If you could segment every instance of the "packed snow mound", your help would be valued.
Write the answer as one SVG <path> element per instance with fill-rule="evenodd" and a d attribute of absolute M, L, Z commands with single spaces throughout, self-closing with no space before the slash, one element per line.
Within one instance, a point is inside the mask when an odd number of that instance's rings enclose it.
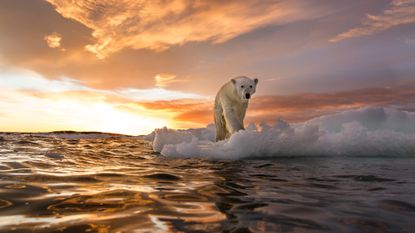
<path fill-rule="evenodd" d="M 280 118 L 273 126 L 262 123 L 258 129 L 254 124 L 250 124 L 247 128 L 232 135 L 229 139 L 214 143 L 215 133 L 215 126 L 210 124 L 207 128 L 183 130 L 176 130 L 164 128 L 155 130 L 155 134 L 153 142 L 153 150 L 166 156 L 179 157 L 199 157 L 221 159 L 232 159 L 262 157 L 295 156 L 333 156 L 337 155 L 350 156 L 415 156 L 415 113 L 397 110 L 392 108 L 369 107 L 355 110 L 351 110 L 331 115 L 324 116 L 300 123 L 290 125 Z"/>

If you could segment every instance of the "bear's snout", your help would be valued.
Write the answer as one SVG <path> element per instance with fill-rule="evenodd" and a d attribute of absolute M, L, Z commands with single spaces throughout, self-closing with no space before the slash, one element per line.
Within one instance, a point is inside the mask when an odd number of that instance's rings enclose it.
<path fill-rule="evenodd" d="M 246 99 L 250 99 L 250 94 L 248 93 L 245 94 Z"/>

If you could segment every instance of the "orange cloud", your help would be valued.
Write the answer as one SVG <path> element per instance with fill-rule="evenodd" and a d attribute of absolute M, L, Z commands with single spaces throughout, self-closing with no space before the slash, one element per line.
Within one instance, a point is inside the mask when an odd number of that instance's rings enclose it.
<path fill-rule="evenodd" d="M 4 131 L 38 131 L 61 130 L 81 130 L 104 131 L 131 134 L 149 133 L 156 127 L 186 128 L 203 127 L 207 124 L 213 122 L 212 110 L 213 106 L 213 99 L 202 98 L 160 99 L 143 99 L 141 94 L 162 97 L 162 92 L 151 90 L 136 90 L 144 93 L 137 93 L 132 90 L 125 92 L 121 90 L 113 91 L 88 88 L 72 80 L 47 80 L 37 76 L 31 77 L 14 75 L 4 75 L 1 79 L 0 107 L 2 115 L 0 115 L 0 125 Z M 406 110 L 415 110 L 415 90 L 412 83 L 406 83 L 405 87 L 365 89 L 333 93 L 310 93 L 282 96 L 255 96 L 249 107 L 246 122 L 262 122 L 273 123 L 278 117 L 282 117 L 291 122 L 300 122 L 326 114 L 349 109 L 367 106 L 394 106 Z"/>
<path fill-rule="evenodd" d="M 177 77 L 175 76 L 177 75 L 165 73 L 162 73 L 155 76 L 156 86 L 161 87 L 165 87 L 170 83 L 178 81 L 174 79 Z"/>
<path fill-rule="evenodd" d="M 37 131 L 70 130 L 102 131 L 129 134 L 139 134 L 148 133 L 157 128 L 165 126 L 174 127 L 175 112 L 166 110 L 150 109 L 134 103 L 138 100 L 143 101 L 170 100 L 180 98 L 191 98 L 197 95 L 159 88 L 155 89 L 128 89 L 106 90 L 95 89 L 85 86 L 81 83 L 71 79 L 65 78 L 58 80 L 49 80 L 35 73 L 27 71 L 9 70 L 0 74 L 0 110 L 0 131 Z"/>
<path fill-rule="evenodd" d="M 182 100 L 171 100 L 148 102 L 141 102 L 135 103 L 138 105 L 150 110 L 157 110 L 163 113 L 171 113 L 173 122 L 175 127 L 180 128 L 199 127 L 203 127 L 208 123 L 213 121 L 212 109 L 213 107 L 213 102 L 209 100 L 180 99 Z"/>
<path fill-rule="evenodd" d="M 52 48 L 59 48 L 61 47 L 61 43 L 62 37 L 60 34 L 56 33 L 52 33 L 52 34 L 45 36 L 44 39 L 49 47 Z"/>
<path fill-rule="evenodd" d="M 351 29 L 350 30 L 340 34 L 329 40 L 331 42 L 335 42 L 355 37 L 371 35 L 378 32 L 387 30 L 389 28 L 405 24 L 415 23 L 415 0 L 393 0 L 390 8 L 385 10 L 382 15 L 372 15 L 368 14 L 366 19 L 363 22 L 363 26 Z"/>
<path fill-rule="evenodd" d="M 285 96 L 263 96 L 253 100 L 250 106 L 250 111 L 247 115 L 247 120 L 255 122 L 265 121 L 266 122 L 274 122 L 277 117 L 282 117 L 291 122 L 300 122 L 308 120 L 312 118 L 344 110 L 368 106 L 395 106 L 401 108 L 405 108 L 411 104 L 415 98 L 415 90 L 412 88 L 404 88 L 382 88 L 364 89 L 332 93 L 309 93 Z"/>
<path fill-rule="evenodd" d="M 290 122 L 300 122 L 308 120 L 312 118 L 344 110 L 368 106 L 395 106 L 407 110 L 414 110 L 414 106 L 410 106 L 415 102 L 415 89 L 409 88 L 384 88 L 355 90 L 345 92 L 316 94 L 310 93 L 286 96 L 257 96 L 251 102 L 247 113 L 246 122 L 262 122 L 273 123 L 279 116 Z M 213 101 L 188 100 L 183 99 L 181 100 L 161 101 L 137 103 L 147 109 L 152 110 L 158 110 L 162 112 L 168 112 L 173 115 L 172 119 L 175 121 L 174 126 L 179 128 L 196 127 L 202 127 L 209 123 L 213 123 L 212 107 L 213 109 Z"/>
<path fill-rule="evenodd" d="M 86 49 L 95 54 L 99 58 L 103 58 L 124 48 L 147 49 L 161 51 L 175 45 L 180 45 L 188 42 L 209 41 L 216 43 L 224 42 L 259 27 L 270 24 L 286 23 L 295 20 L 303 19 L 312 16 L 304 13 L 302 1 L 262 1 L 258 0 L 250 1 L 203 1 L 175 0 L 171 1 L 135 0 L 112 1 L 106 0 L 102 1 L 80 0 L 46 0 L 53 5 L 58 13 L 67 18 L 75 20 L 93 30 L 92 36 L 96 39 L 95 43 L 87 45 Z"/>

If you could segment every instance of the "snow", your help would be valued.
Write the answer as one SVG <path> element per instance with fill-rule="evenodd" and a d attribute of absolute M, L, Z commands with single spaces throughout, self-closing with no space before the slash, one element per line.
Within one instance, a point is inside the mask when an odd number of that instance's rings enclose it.
<path fill-rule="evenodd" d="M 196 157 L 218 159 L 239 159 L 243 158 L 291 156 L 415 156 L 415 113 L 403 111 L 391 108 L 367 107 L 324 116 L 300 123 L 290 125 L 282 119 L 278 119 L 274 125 L 260 124 L 258 128 L 253 124 L 249 124 L 246 129 L 236 133 L 226 140 L 214 143 L 215 129 L 214 125 L 199 129 L 178 130 L 163 128 L 154 131 L 153 150 L 169 157 Z"/>

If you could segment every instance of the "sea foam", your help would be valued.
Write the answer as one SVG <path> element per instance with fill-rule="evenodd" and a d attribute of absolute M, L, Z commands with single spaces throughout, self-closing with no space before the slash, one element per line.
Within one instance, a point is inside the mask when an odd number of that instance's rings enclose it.
<path fill-rule="evenodd" d="M 391 108 L 367 107 L 324 116 L 312 119 L 302 123 L 290 124 L 279 118 L 274 125 L 260 124 L 258 128 L 252 123 L 244 130 L 239 131 L 226 140 L 214 143 L 215 131 L 214 125 L 209 125 L 205 128 L 184 130 L 176 130 L 165 128 L 154 130 L 153 150 L 165 156 L 178 157 L 198 157 L 220 159 L 235 159 L 261 157 L 296 156 L 407 156 L 415 156 L 415 113 L 403 111 Z"/>

